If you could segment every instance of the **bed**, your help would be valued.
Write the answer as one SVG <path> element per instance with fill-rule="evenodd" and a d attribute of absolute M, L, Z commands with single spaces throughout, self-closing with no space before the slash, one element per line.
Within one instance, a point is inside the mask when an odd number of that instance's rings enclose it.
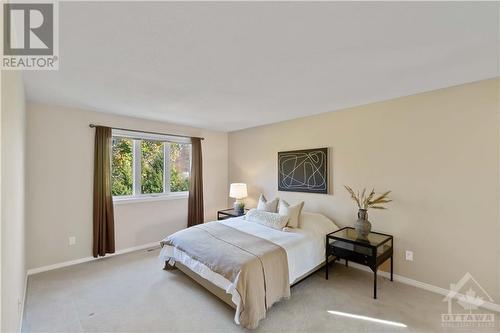
<path fill-rule="evenodd" d="M 160 258 L 165 261 L 165 267 L 175 266 L 227 303 L 236 309 L 234 322 L 248 328 L 255 328 L 260 320 L 264 318 L 266 310 L 281 299 L 290 297 L 290 286 L 317 270 L 324 263 L 325 235 L 338 229 L 332 221 L 320 214 L 303 212 L 300 217 L 300 227 L 296 229 L 278 230 L 256 223 L 249 222 L 243 216 L 220 221 L 216 221 L 182 230 L 164 239 L 161 244 Z M 244 262 L 254 254 L 259 252 L 253 266 L 244 270 L 233 257 L 243 256 Z M 196 240 L 204 237 L 202 243 Z M 214 244 L 207 240 L 213 238 Z"/>

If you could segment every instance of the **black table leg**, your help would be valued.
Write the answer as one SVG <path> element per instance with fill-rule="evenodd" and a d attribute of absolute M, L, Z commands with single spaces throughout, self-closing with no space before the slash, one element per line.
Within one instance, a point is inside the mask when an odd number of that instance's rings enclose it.
<path fill-rule="evenodd" d="M 328 272 L 329 268 L 328 257 L 328 253 L 326 250 L 325 255 L 325 277 L 327 281 L 328 279 Z"/>
<path fill-rule="evenodd" d="M 373 298 L 376 299 L 377 299 L 377 269 L 375 269 L 374 272 L 374 294 Z"/>
<path fill-rule="evenodd" d="M 390 270 L 391 268 L 390 277 L 390 281 L 393 281 L 393 256 L 391 256 L 390 259 Z"/>
<path fill-rule="evenodd" d="M 345 266 L 348 267 L 348 261 L 349 260 L 345 259 Z"/>

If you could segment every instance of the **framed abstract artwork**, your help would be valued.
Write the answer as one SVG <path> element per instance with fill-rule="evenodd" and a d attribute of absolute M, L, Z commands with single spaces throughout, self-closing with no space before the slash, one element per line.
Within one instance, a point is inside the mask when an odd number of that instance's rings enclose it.
<path fill-rule="evenodd" d="M 318 148 L 316 149 L 298 150 L 294 151 L 278 152 L 278 191 L 284 191 L 328 194 L 328 148 Z"/>

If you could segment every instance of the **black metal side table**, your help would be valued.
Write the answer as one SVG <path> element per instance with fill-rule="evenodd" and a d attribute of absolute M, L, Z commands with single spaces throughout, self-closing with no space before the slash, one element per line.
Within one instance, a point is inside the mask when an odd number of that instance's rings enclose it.
<path fill-rule="evenodd" d="M 370 232 L 368 236 L 364 238 L 360 238 L 356 230 L 350 227 L 345 227 L 331 233 L 326 236 L 326 243 L 325 256 L 326 260 L 325 271 L 325 278 L 328 279 L 328 268 L 329 270 L 328 260 L 329 256 L 334 256 L 335 260 L 340 259 L 344 259 L 347 267 L 349 260 L 369 267 L 374 272 L 374 299 L 377 299 L 377 271 L 379 266 L 390 258 L 390 280 L 393 281 L 393 236 L 381 233 L 374 232 Z"/>
<path fill-rule="evenodd" d="M 222 220 L 227 219 L 232 217 L 236 217 L 245 215 L 248 210 L 249 209 L 244 209 L 244 210 L 243 214 L 238 214 L 238 213 L 235 209 L 231 208 L 229 209 L 219 210 L 217 213 L 217 220 Z"/>

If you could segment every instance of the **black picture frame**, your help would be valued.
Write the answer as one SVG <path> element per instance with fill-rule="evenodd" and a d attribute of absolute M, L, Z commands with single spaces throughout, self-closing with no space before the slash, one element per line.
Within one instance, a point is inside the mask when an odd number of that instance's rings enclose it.
<path fill-rule="evenodd" d="M 328 148 L 311 149 L 288 151 L 278 152 L 278 191 L 299 192 L 311 193 L 328 194 L 328 167 L 329 163 L 328 154 Z"/>

